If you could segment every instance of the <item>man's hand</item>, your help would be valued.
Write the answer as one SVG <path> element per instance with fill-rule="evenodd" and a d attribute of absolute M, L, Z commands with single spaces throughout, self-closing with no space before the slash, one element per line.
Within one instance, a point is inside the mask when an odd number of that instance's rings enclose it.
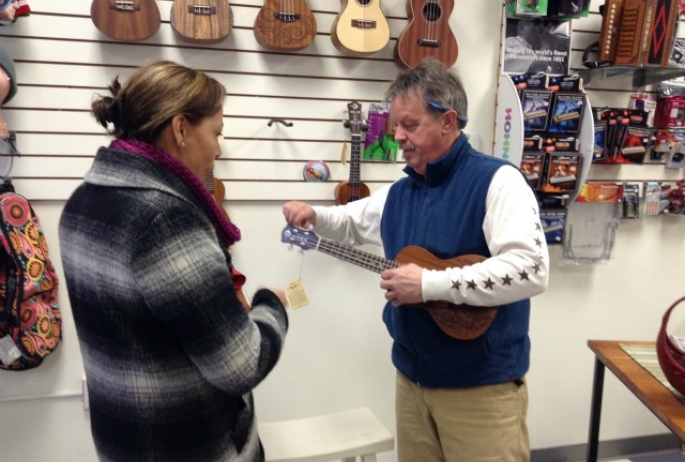
<path fill-rule="evenodd" d="M 283 209 L 283 213 L 288 224 L 301 228 L 306 229 L 316 224 L 316 214 L 310 205 L 304 202 L 296 201 L 291 201 L 284 204 Z"/>
<path fill-rule="evenodd" d="M 423 269 L 417 265 L 412 263 L 400 267 L 395 269 L 386 270 L 381 273 L 382 280 L 380 284 L 381 288 L 386 291 L 385 298 L 390 301 L 396 306 L 410 304 L 417 304 L 423 302 L 422 291 L 422 273 Z"/>

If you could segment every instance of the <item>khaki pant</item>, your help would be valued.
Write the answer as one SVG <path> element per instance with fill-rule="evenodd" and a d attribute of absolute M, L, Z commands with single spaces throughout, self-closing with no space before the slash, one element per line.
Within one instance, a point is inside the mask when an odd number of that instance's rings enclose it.
<path fill-rule="evenodd" d="M 397 439 L 399 462 L 530 462 L 530 449 L 526 419 L 528 403 L 528 396 L 526 384 L 519 386 L 511 382 L 488 386 L 465 388 L 431 389 L 416 385 L 397 372 L 396 394 Z"/>

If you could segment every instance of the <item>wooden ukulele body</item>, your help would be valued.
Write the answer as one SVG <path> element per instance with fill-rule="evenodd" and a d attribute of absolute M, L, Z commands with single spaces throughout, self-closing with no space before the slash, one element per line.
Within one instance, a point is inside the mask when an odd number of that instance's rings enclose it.
<path fill-rule="evenodd" d="M 278 0 L 267 0 L 258 13 L 254 26 L 255 38 L 261 46 L 271 50 L 285 52 L 302 50 L 311 44 L 316 37 L 317 29 L 316 19 L 304 0 L 289 0 L 285 3 L 288 7 L 284 12 Z"/>
<path fill-rule="evenodd" d="M 390 41 L 390 30 L 388 22 L 380 7 L 380 0 L 342 0 L 342 9 L 334 21 L 331 32 L 331 38 L 334 45 L 341 52 L 357 56 L 363 56 L 375 53 L 383 49 Z"/>
<path fill-rule="evenodd" d="M 199 2 L 195 0 L 175 0 L 172 6 L 170 20 L 172 28 L 182 39 L 193 42 L 214 43 L 223 40 L 230 34 L 233 23 L 233 16 L 228 0 L 203 0 Z"/>
<path fill-rule="evenodd" d="M 336 187 L 334 192 L 336 205 L 342 205 L 370 196 L 370 191 L 367 185 L 362 182 L 354 185 L 348 182 L 340 182 Z"/>
<path fill-rule="evenodd" d="M 91 7 L 91 19 L 95 26 L 105 35 L 116 40 L 129 41 L 137 41 L 146 39 L 154 35 L 159 29 L 161 22 L 160 13 L 155 0 L 93 0 Z"/>
<path fill-rule="evenodd" d="M 422 60 L 428 56 L 439 60 L 447 67 L 453 66 L 456 62 L 458 55 L 458 46 L 456 38 L 449 25 L 449 19 L 454 7 L 454 0 L 407 0 L 407 12 L 410 23 L 397 40 L 394 51 L 395 62 L 400 67 L 406 69 L 415 69 Z"/>
<path fill-rule="evenodd" d="M 463 340 L 469 340 L 477 338 L 484 334 L 492 323 L 498 311 L 498 307 L 469 306 L 465 304 L 457 305 L 444 301 L 432 301 L 418 305 L 426 309 L 441 330 L 451 337 Z M 483 256 L 472 254 L 465 255 L 443 260 L 439 259 L 428 251 L 418 246 L 410 246 L 401 250 L 394 261 L 401 263 L 415 263 L 423 268 L 435 270 L 444 270 L 448 268 L 469 266 L 487 260 Z"/>

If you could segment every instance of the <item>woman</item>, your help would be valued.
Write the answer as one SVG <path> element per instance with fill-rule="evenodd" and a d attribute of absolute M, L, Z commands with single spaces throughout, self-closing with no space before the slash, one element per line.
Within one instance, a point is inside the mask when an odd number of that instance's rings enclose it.
<path fill-rule="evenodd" d="M 116 78 L 109 88 L 113 96 L 101 96 L 92 103 L 92 112 L 99 123 L 110 129 L 115 138 L 108 148 L 101 148 L 84 182 L 67 202 L 60 223 L 61 251 L 67 286 L 86 370 L 93 436 L 100 461 L 263 461 L 264 455 L 258 438 L 251 391 L 265 378 L 279 359 L 288 325 L 284 292 L 261 289 L 254 294 L 250 313 L 243 308 L 231 281 L 231 258 L 227 248 L 240 238 L 240 231 L 228 221 L 200 180 L 208 175 L 221 152 L 222 110 L 226 88 L 203 73 L 171 62 L 158 62 L 141 67 L 122 87 Z"/>

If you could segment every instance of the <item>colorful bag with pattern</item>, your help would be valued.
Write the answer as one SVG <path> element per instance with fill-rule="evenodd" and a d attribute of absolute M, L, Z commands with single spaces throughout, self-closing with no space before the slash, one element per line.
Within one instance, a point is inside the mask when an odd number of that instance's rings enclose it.
<path fill-rule="evenodd" d="M 56 349 L 61 339 L 61 314 L 58 302 L 58 280 L 53 266 L 48 257 L 48 248 L 39 220 L 27 199 L 16 193 L 10 184 L 3 184 L 0 190 L 0 225 L 2 232 L 0 236 L 0 369 L 11 370 L 24 370 L 34 368 L 41 364 L 46 356 Z"/>

